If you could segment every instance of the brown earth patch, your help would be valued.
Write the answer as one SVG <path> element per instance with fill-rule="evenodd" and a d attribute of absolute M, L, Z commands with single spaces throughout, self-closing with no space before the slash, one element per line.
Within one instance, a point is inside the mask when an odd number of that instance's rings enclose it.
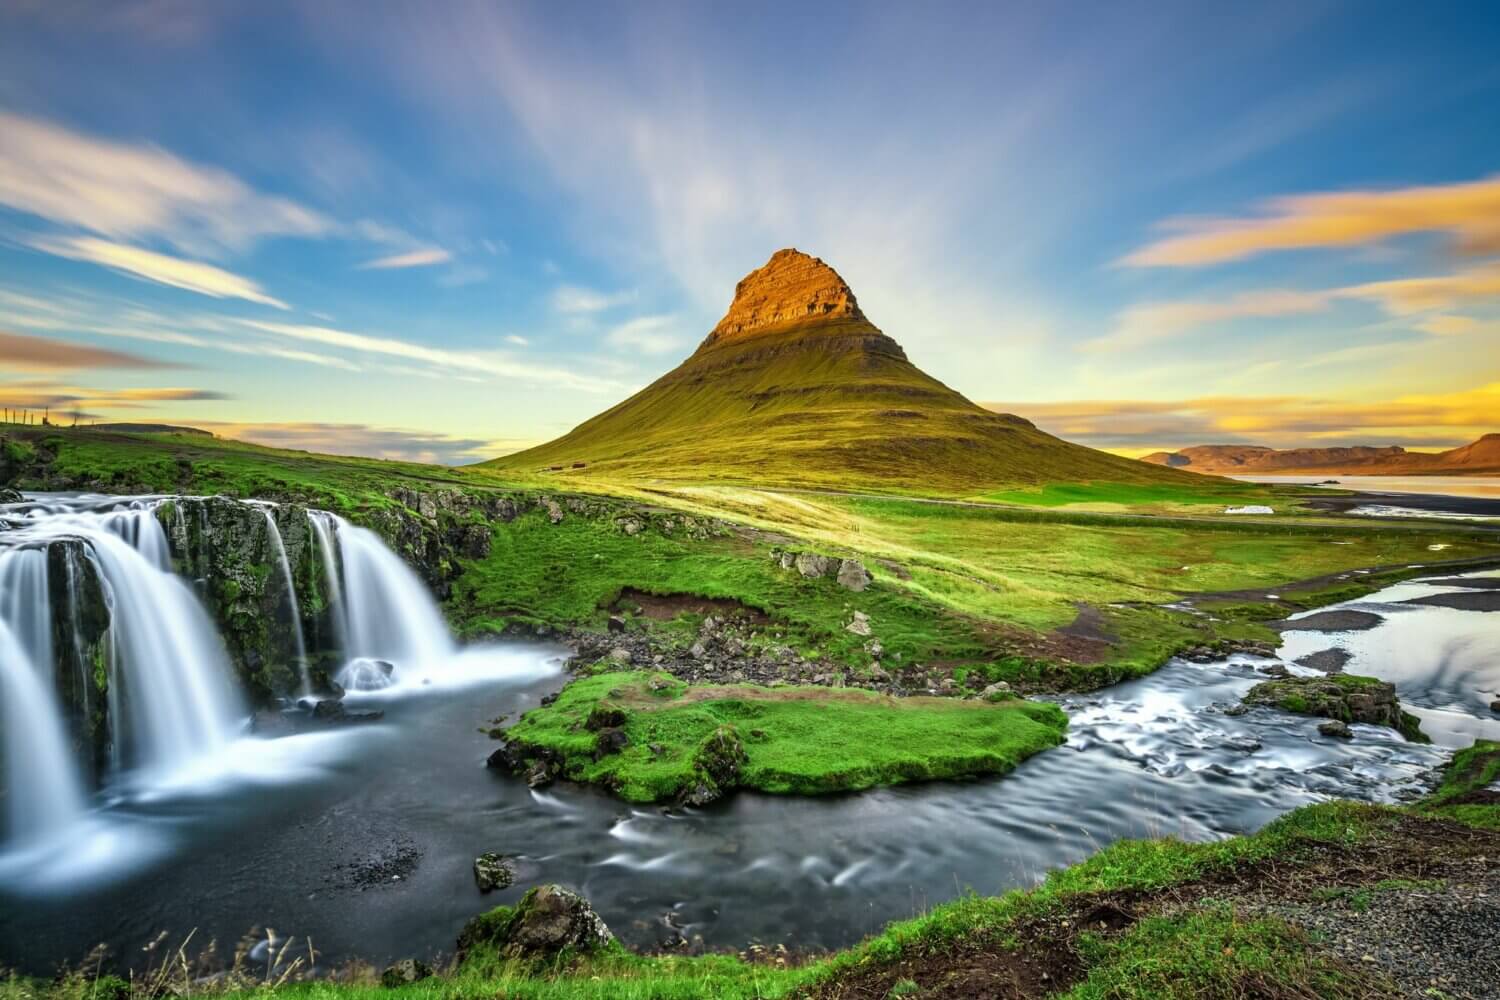
<path fill-rule="evenodd" d="M 766 613 L 734 599 L 704 597 L 692 594 L 655 595 L 632 588 L 625 588 L 613 603 L 612 610 L 638 609 L 638 613 L 653 620 L 668 621 L 684 614 L 697 615 L 713 615 L 761 624 L 768 624 L 771 620 Z"/>

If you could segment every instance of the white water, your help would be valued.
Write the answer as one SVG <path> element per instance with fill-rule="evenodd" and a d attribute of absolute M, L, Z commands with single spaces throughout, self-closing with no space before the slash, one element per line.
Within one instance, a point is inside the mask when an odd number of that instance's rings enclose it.
<path fill-rule="evenodd" d="M 17 844 L 33 843 L 69 825 L 84 809 L 84 797 L 57 706 L 38 669 L 4 621 L 0 619 L 0 727 L 9 779 L 7 830 Z"/>
<path fill-rule="evenodd" d="M 313 693 L 308 669 L 306 644 L 303 632 L 301 613 L 296 594 L 296 587 L 291 567 L 280 532 L 270 509 L 262 508 L 269 537 L 273 543 L 286 592 L 301 684 L 299 693 L 304 697 Z"/>
<path fill-rule="evenodd" d="M 347 753 L 349 741 L 377 739 L 381 727 L 361 727 L 362 734 L 309 733 L 264 740 L 247 734 L 249 714 L 222 639 L 188 581 L 173 573 L 170 541 L 157 516 L 164 497 L 122 498 L 89 495 L 39 498 L 0 509 L 0 746 L 4 749 L 5 853 L 0 858 L 3 881 L 54 882 L 62 871 L 71 879 L 166 849 L 157 838 L 115 807 L 183 794 L 217 793 L 233 783 L 295 780 Z M 416 576 L 372 533 L 316 510 L 308 515 L 322 561 L 331 622 L 349 671 L 372 668 L 392 693 L 412 685 L 450 686 L 510 675 L 512 662 L 457 654 L 433 600 Z M 53 631 L 77 615 L 77 607 L 54 607 L 76 594 L 74 559 L 92 564 L 109 614 L 105 638 L 111 765 L 92 804 L 58 691 L 66 661 L 54 648 Z M 269 545 L 286 586 L 304 695 L 311 687 L 292 564 L 271 512 L 265 509 Z M 67 587 L 48 587 L 49 546 L 70 542 Z"/>
<path fill-rule="evenodd" d="M 428 680 L 432 669 L 454 655 L 453 642 L 432 598 L 417 576 L 373 533 L 334 516 L 342 576 L 343 605 L 346 625 L 345 666 L 337 681 L 351 691 L 367 691 Z M 389 675 L 381 664 L 391 664 Z"/>

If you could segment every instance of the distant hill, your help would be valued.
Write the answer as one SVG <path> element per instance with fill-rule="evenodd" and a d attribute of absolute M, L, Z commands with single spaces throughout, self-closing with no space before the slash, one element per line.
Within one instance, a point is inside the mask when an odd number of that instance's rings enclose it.
<path fill-rule="evenodd" d="M 1157 452 L 1142 457 L 1142 462 L 1190 471 L 1220 475 L 1228 474 L 1459 475 L 1500 474 L 1500 433 L 1490 433 L 1467 445 L 1439 453 L 1409 452 L 1399 446 L 1307 448 L 1280 450 L 1258 446 L 1222 445 L 1197 446 L 1174 452 Z"/>
<path fill-rule="evenodd" d="M 688 359 L 643 390 L 550 443 L 484 464 L 515 471 L 685 482 L 725 482 L 968 494 L 990 487 L 1084 481 L 1192 483 L 1191 477 L 1069 443 L 1043 432 L 1021 417 L 990 412 L 913 366 L 898 343 L 875 327 L 863 314 L 851 289 L 827 263 L 794 249 L 784 249 L 738 283 L 729 311 Z"/>
<path fill-rule="evenodd" d="M 209 437 L 213 437 L 211 432 L 192 427 L 166 424 L 116 422 L 118 423 L 102 423 L 90 425 L 91 429 L 129 433 L 168 433 L 198 435 Z"/>

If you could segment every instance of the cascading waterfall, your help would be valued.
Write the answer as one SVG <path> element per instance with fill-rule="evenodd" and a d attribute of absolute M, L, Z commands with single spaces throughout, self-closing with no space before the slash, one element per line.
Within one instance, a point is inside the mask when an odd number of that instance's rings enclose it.
<path fill-rule="evenodd" d="M 38 498 L 0 509 L 0 759 L 6 825 L 0 832 L 7 847 L 45 839 L 82 817 L 88 806 L 87 782 L 96 772 L 79 758 L 91 752 L 105 786 L 147 790 L 232 758 L 228 746 L 243 735 L 249 713 L 223 640 L 193 587 L 174 569 L 174 544 L 212 537 L 208 501 L 192 505 L 186 498 L 77 496 Z M 325 511 L 307 512 L 323 573 L 319 582 L 331 632 L 344 665 L 339 681 L 355 691 L 429 678 L 428 671 L 456 652 L 432 597 L 415 574 L 374 534 Z M 272 510 L 256 504 L 266 523 L 266 549 L 285 586 L 304 696 L 311 690 L 308 650 L 292 557 Z"/>
<path fill-rule="evenodd" d="M 393 684 L 397 669 L 417 676 L 453 653 L 452 639 L 431 597 L 417 576 L 371 531 L 353 525 L 334 515 L 328 515 L 337 541 L 338 567 L 327 566 L 329 578 L 338 579 L 340 568 L 346 663 L 337 680 L 350 690 L 375 690 Z"/>
<path fill-rule="evenodd" d="M 84 795 L 63 726 L 61 712 L 43 674 L 5 622 L 0 619 L 0 744 L 4 748 L 8 780 L 6 836 L 19 844 L 33 843 L 71 824 L 84 810 Z"/>
<path fill-rule="evenodd" d="M 280 532 L 270 509 L 262 508 L 269 538 L 273 544 L 285 587 L 291 620 L 291 628 L 296 651 L 301 685 L 299 693 L 303 696 L 311 695 L 312 686 L 308 668 L 306 643 L 302 628 L 301 612 L 297 598 L 295 580 Z"/>

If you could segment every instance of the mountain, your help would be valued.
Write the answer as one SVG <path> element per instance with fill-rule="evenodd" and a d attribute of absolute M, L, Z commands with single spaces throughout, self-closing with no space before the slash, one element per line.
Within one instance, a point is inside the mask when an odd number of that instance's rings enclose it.
<path fill-rule="evenodd" d="M 1042 432 L 1022 417 L 988 411 L 912 365 L 900 345 L 868 321 L 849 286 L 829 264 L 794 249 L 783 249 L 738 283 L 728 312 L 687 360 L 636 394 L 549 443 L 485 464 L 518 472 L 700 482 L 724 482 L 957 493 L 1049 482 L 1101 481 L 1192 484 L 1193 478 L 1069 443 Z"/>
<path fill-rule="evenodd" d="M 1280 450 L 1260 446 L 1216 445 L 1191 447 L 1175 452 L 1157 452 L 1142 457 L 1141 462 L 1208 474 L 1450 475 L 1500 474 L 1500 433 L 1490 433 L 1465 446 L 1438 453 L 1409 452 L 1399 446 L 1307 448 Z"/>

